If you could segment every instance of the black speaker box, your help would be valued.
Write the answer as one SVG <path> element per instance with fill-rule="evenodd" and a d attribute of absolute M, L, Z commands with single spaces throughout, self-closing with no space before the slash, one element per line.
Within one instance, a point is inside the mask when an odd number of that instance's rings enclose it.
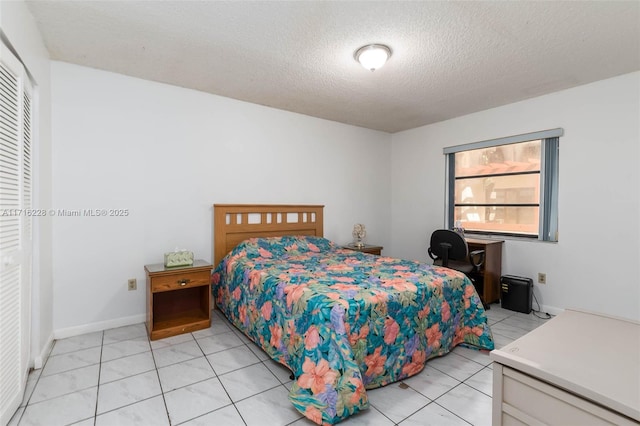
<path fill-rule="evenodd" d="M 501 308 L 528 314 L 532 311 L 532 298 L 533 282 L 531 278 L 509 275 L 505 275 L 500 278 L 501 288 Z"/>

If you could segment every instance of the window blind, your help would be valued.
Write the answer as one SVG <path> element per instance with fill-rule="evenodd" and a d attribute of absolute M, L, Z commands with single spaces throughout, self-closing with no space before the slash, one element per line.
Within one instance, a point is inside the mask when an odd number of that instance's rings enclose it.
<path fill-rule="evenodd" d="M 492 147 L 495 146 L 503 145 L 541 139 L 556 138 L 563 136 L 563 128 L 558 128 L 556 129 L 552 129 L 529 133 L 482 141 L 474 142 L 466 144 L 447 147 L 443 149 L 443 154 L 451 154 L 459 152 Z"/>

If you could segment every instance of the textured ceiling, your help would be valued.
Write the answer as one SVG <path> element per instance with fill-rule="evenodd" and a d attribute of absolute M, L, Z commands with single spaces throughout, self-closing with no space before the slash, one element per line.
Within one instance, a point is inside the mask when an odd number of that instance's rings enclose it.
<path fill-rule="evenodd" d="M 317 117 L 393 133 L 622 74 L 640 69 L 640 1 L 564 2 L 414 2 L 299 1 L 291 2 L 205 1 L 27 1 L 53 59 L 180 86 Z M 394 53 L 385 67 L 372 73 L 353 60 L 354 50 L 368 43 L 387 43 Z"/>

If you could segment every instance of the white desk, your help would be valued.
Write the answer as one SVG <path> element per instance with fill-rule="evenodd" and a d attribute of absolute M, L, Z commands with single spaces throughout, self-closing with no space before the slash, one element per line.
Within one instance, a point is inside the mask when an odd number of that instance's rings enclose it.
<path fill-rule="evenodd" d="M 560 315 L 501 349 L 492 351 L 490 356 L 494 362 L 492 425 L 590 425 L 599 424 L 635 425 L 640 424 L 640 323 L 604 315 L 571 310 L 566 310 Z"/>

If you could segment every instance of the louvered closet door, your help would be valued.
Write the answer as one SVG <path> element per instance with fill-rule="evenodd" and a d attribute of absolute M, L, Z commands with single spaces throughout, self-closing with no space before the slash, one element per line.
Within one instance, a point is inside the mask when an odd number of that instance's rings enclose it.
<path fill-rule="evenodd" d="M 22 400 L 28 371 L 30 331 L 30 316 L 31 244 L 31 217 L 24 211 L 31 208 L 31 141 L 32 99 L 26 74 L 21 64 L 5 46 L 0 43 L 0 313 L 0 425 L 7 424 Z"/>

